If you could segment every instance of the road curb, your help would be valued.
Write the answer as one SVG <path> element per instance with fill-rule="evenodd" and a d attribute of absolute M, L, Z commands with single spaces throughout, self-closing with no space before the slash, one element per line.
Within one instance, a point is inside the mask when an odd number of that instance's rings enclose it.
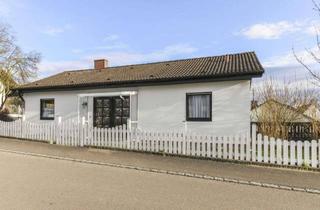
<path fill-rule="evenodd" d="M 0 149 L 0 152 L 3 152 L 16 154 L 33 156 L 59 160 L 63 160 L 68 161 L 82 163 L 106 166 L 119 168 L 130 169 L 154 173 L 165 174 L 171 175 L 188 177 L 200 179 L 216 181 L 232 183 L 244 185 L 257 186 L 267 188 L 271 188 L 281 190 L 300 192 L 302 192 L 320 195 L 320 190 L 316 189 L 306 188 L 294 187 L 283 185 L 250 181 L 234 179 L 229 178 L 212 176 L 193 173 L 180 172 L 160 169 L 151 168 L 147 168 L 135 166 L 103 162 L 87 160 L 72 158 L 58 156 L 41 154 L 29 152 L 25 152 L 12 150 Z"/>

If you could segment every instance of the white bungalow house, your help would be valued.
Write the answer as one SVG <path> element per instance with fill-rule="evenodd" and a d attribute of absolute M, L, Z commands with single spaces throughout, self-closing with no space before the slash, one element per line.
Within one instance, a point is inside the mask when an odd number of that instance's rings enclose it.
<path fill-rule="evenodd" d="M 36 122 L 44 122 L 56 120 L 60 117 L 63 119 L 74 118 L 80 119 L 84 117 L 89 125 L 97 127 L 111 127 L 124 124 L 142 129 L 153 130 L 187 130 L 193 132 L 212 133 L 217 135 L 246 133 L 250 131 L 250 91 L 252 78 L 262 76 L 264 71 L 254 51 L 236 54 L 159 62 L 143 64 L 109 67 L 107 60 L 95 60 L 93 69 L 66 71 L 19 87 L 14 90 L 24 97 L 25 105 L 25 120 Z"/>

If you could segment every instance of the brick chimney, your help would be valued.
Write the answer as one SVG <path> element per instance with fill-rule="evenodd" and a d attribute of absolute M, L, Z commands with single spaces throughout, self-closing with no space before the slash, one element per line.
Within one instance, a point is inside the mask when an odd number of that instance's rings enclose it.
<path fill-rule="evenodd" d="M 108 60 L 104 59 L 97 59 L 99 60 L 94 60 L 94 67 L 95 71 L 97 69 L 104 69 L 108 67 Z"/>

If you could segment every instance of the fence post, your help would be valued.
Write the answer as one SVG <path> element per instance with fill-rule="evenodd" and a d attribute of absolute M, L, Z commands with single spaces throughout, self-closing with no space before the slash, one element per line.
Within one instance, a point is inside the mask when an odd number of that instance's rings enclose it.
<path fill-rule="evenodd" d="M 316 168 L 318 164 L 317 161 L 317 144 L 315 140 L 312 140 L 311 143 L 311 167 Z"/>
<path fill-rule="evenodd" d="M 25 131 L 24 127 L 26 120 L 26 119 L 25 115 L 22 116 L 21 125 L 21 138 L 25 138 Z"/>
<path fill-rule="evenodd" d="M 56 144 L 61 144 L 61 128 L 62 118 L 60 115 L 58 118 L 58 122 L 56 126 L 56 133 L 55 138 Z"/>
<path fill-rule="evenodd" d="M 186 131 L 184 131 L 180 134 L 182 134 L 182 154 L 185 155 L 186 155 Z"/>
<path fill-rule="evenodd" d="M 252 161 L 255 162 L 256 160 L 256 136 L 257 128 L 256 124 L 252 124 L 252 128 L 251 132 L 252 132 L 251 136 L 252 150 Z"/>
<path fill-rule="evenodd" d="M 128 120 L 126 128 L 130 130 L 132 129 L 132 123 L 131 119 L 128 119 Z"/>
<path fill-rule="evenodd" d="M 268 137 L 269 138 L 268 136 L 264 136 L 263 147 L 264 148 L 263 151 L 264 152 L 263 159 L 264 161 L 262 162 L 267 163 L 269 162 L 269 141 Z"/>
<path fill-rule="evenodd" d="M 304 141 L 304 165 L 305 163 L 308 167 L 310 164 L 310 142 L 308 141 Z"/>
<path fill-rule="evenodd" d="M 277 137 L 276 144 L 276 161 L 278 165 L 282 165 L 282 140 L 278 138 Z M 299 155 L 299 150 L 298 153 Z"/>
<path fill-rule="evenodd" d="M 80 146 L 83 147 L 84 145 L 84 140 L 86 137 L 85 132 L 86 134 L 85 129 L 86 121 L 84 115 L 82 118 L 81 125 L 79 126 L 80 130 L 79 132 Z"/>
<path fill-rule="evenodd" d="M 45 130 L 47 131 L 44 132 L 50 132 L 46 134 L 45 134 L 47 138 L 46 140 L 48 140 L 49 137 L 50 141 L 50 144 L 53 144 L 54 142 L 54 138 L 51 134 L 50 136 L 51 130 L 55 128 L 55 124 L 53 123 L 49 123 L 51 124 L 48 124 L 47 128 L 49 127 L 50 128 Z"/>
<path fill-rule="evenodd" d="M 318 166 L 320 169 L 320 141 L 318 138 L 318 153 L 319 151 L 318 160 Z"/>

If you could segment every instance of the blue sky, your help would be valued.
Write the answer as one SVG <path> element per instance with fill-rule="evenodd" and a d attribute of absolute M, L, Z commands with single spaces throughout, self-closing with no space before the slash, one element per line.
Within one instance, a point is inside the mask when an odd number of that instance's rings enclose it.
<path fill-rule="evenodd" d="M 19 44 L 27 51 L 35 50 L 42 54 L 42 62 L 39 66 L 41 78 L 65 70 L 72 69 L 91 68 L 94 58 L 107 58 L 112 66 L 137 63 L 194 57 L 216 55 L 246 51 L 255 51 L 267 70 L 266 76 L 271 75 L 282 77 L 296 77 L 302 80 L 306 79 L 306 72 L 296 61 L 292 55 L 292 48 L 294 47 L 298 55 L 304 58 L 305 62 L 312 64 L 313 60 L 305 57 L 305 48 L 315 49 L 316 44 L 315 31 L 320 22 L 320 17 L 313 9 L 312 0 L 270 0 L 266 1 L 248 0 L 213 0 L 209 1 L 193 0 L 176 1 L 172 0 L 151 1 L 128 1 L 76 0 L 0 0 L 0 20 L 11 25 Z"/>

